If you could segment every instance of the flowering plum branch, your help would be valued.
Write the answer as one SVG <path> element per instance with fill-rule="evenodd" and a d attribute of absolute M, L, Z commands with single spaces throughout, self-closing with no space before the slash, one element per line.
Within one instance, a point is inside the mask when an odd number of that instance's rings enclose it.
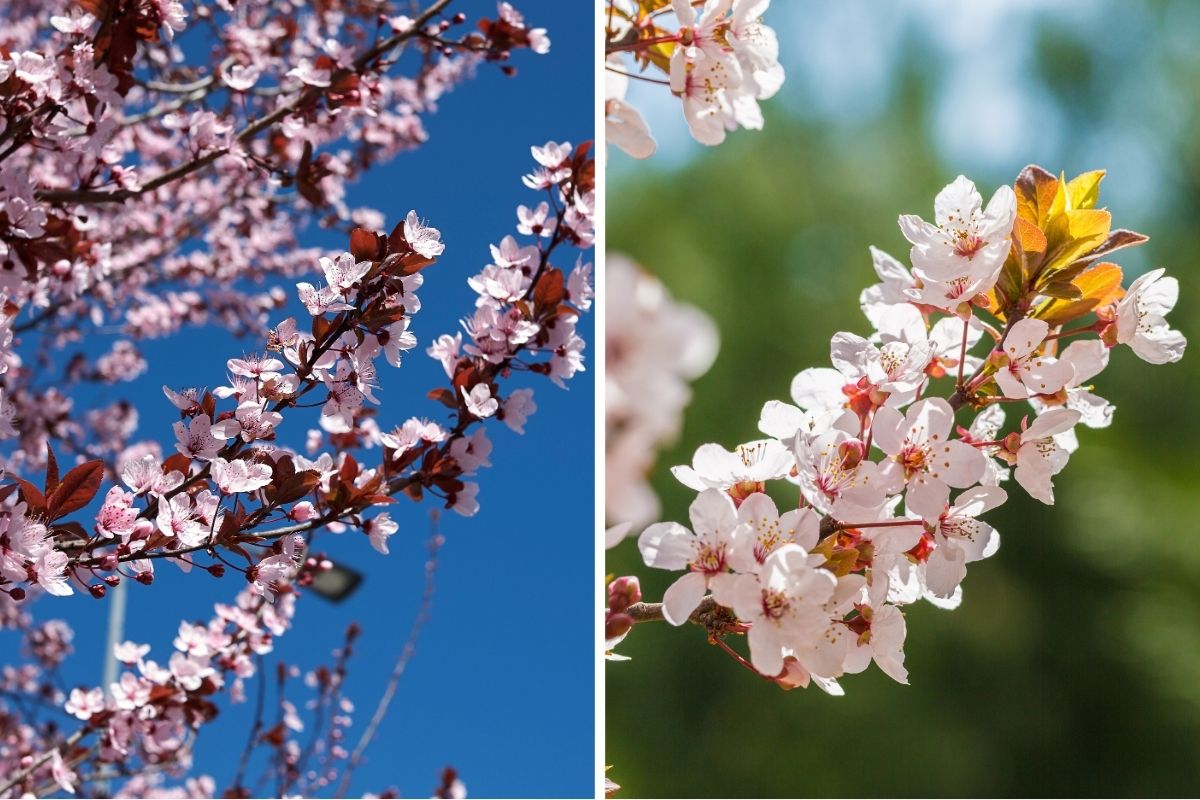
<path fill-rule="evenodd" d="M 764 121 L 757 102 L 775 96 L 784 81 L 784 72 L 778 61 L 778 42 L 774 31 L 761 20 L 771 0 L 708 0 L 694 3 L 687 0 L 607 0 L 605 36 L 606 104 L 606 133 L 608 140 L 635 158 L 649 158 L 657 146 L 640 111 L 625 101 L 629 79 L 663 85 L 681 101 L 686 122 L 695 140 L 707 145 L 719 145 L 731 129 L 761 129 Z M 647 71 L 662 74 L 664 79 L 647 75 Z"/>
<path fill-rule="evenodd" d="M 691 527 L 672 522 L 650 525 L 637 541 L 647 566 L 685 572 L 666 592 L 661 603 L 644 603 L 636 577 L 621 577 L 609 584 L 606 630 L 610 651 L 641 621 L 696 622 L 735 660 L 787 689 L 814 683 L 834 695 L 843 692 L 837 680 L 876 664 L 885 674 L 905 684 L 903 606 L 923 599 L 943 609 L 959 606 L 968 564 L 995 554 L 1000 535 L 982 516 L 1008 499 L 1002 484 L 1011 477 L 1028 495 L 1046 504 L 1054 503 L 1053 480 L 1078 447 L 1075 426 L 1109 426 L 1115 407 L 1095 393 L 1093 380 L 1107 366 L 1111 349 L 1126 344 L 1143 360 L 1159 365 L 1181 359 L 1187 343 L 1164 319 L 1178 298 L 1178 283 L 1158 268 L 1123 286 L 1122 269 L 1106 258 L 1147 238 L 1112 226 L 1110 212 L 1097 206 L 1103 171 L 1085 173 L 1069 181 L 1032 165 L 984 204 L 973 183 L 961 176 L 937 195 L 933 223 L 908 214 L 899 220 L 910 246 L 911 269 L 880 250 L 871 249 L 880 282 L 864 290 L 859 301 L 873 331 L 867 338 L 843 331 L 831 339 L 831 368 L 808 368 L 793 378 L 790 403 L 768 401 L 758 421 L 765 438 L 727 450 L 714 443 L 699 447 L 691 465 L 674 467 L 675 478 L 698 493 L 690 509 Z M 767 488 L 791 484 L 796 507 L 781 510 Z M 1027 403 L 1029 411 L 1006 433 L 1006 405 Z M 748 638 L 748 660 L 723 640 L 732 635 Z M 974 418 L 961 425 L 957 415 L 970 411 Z"/>

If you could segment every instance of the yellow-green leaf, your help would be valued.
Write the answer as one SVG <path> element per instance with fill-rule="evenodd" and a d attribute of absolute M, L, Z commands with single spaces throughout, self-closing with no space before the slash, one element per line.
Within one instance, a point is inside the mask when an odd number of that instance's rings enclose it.
<path fill-rule="evenodd" d="M 1090 209 L 1095 207 L 1098 201 L 1100 184 L 1107 173 L 1103 170 L 1096 170 L 1085 172 L 1071 180 L 1068 184 L 1067 189 L 1070 200 L 1071 207 L 1075 209 Z"/>

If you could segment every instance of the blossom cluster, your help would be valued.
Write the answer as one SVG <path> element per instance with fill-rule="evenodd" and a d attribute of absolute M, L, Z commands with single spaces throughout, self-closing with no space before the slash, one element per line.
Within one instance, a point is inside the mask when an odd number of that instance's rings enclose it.
<path fill-rule="evenodd" d="M 1001 535 L 982 517 L 1007 500 L 1009 478 L 1036 501 L 1054 503 L 1053 480 L 1078 448 L 1077 426 L 1103 428 L 1112 422 L 1114 406 L 1095 392 L 1094 379 L 1107 366 L 1111 350 L 1125 344 L 1142 360 L 1159 365 L 1181 359 L 1187 342 L 1165 319 L 1178 297 L 1178 282 L 1157 268 L 1123 286 L 1122 270 L 1105 257 L 1146 237 L 1111 226 L 1111 214 L 1098 206 L 1101 170 L 1066 180 L 1031 165 L 985 204 L 972 182 L 961 176 L 936 195 L 934 222 L 902 215 L 899 228 L 911 246 L 908 266 L 879 250 L 872 251 L 878 281 L 860 295 L 871 335 L 838 332 L 830 341 L 831 367 L 805 369 L 792 380 L 791 402 L 766 402 L 758 423 L 765 437 L 728 450 L 715 443 L 699 447 L 691 464 L 674 468 L 677 480 L 698 493 L 690 509 L 690 527 L 672 521 L 650 525 L 637 542 L 647 566 L 685 572 L 665 593 L 661 606 L 619 604 L 619 615 L 610 608 L 610 648 L 637 622 L 659 618 L 678 626 L 690 620 L 707 626 L 715 642 L 750 669 L 788 688 L 813 684 L 840 694 L 839 678 L 874 664 L 896 681 L 904 682 L 905 605 L 924 600 L 946 609 L 959 605 L 968 565 L 997 553 Z M 730 633 L 747 635 L 749 662 L 723 641 Z M 784 496 L 797 498 L 794 507 L 776 504 Z"/>
<path fill-rule="evenodd" d="M 607 545 L 614 546 L 631 526 L 645 524 L 659 517 L 659 502 L 647 480 L 659 447 L 672 443 L 680 432 L 683 411 L 691 398 L 689 383 L 707 372 L 717 354 L 718 336 L 712 320 L 696 307 L 675 300 L 659 280 L 620 254 L 609 254 L 606 260 L 605 467 L 606 516 L 612 527 Z"/>
<path fill-rule="evenodd" d="M 114 459 L 117 481 L 101 496 L 107 468 L 102 460 L 82 461 L 61 475 L 53 447 L 47 449 L 45 478 L 36 482 L 9 473 L 0 489 L 0 593 L 9 611 L 31 591 L 64 596 L 81 589 L 98 598 L 124 580 L 153 584 L 156 563 L 173 563 L 185 572 L 198 569 L 218 578 L 233 570 L 248 582 L 236 607 L 263 609 L 268 632 L 283 633 L 278 608 L 286 607 L 289 620 L 297 591 L 330 565 L 312 551 L 316 534 L 357 529 L 382 554 L 399 526 L 387 512 L 370 514 L 402 493 L 417 501 L 431 494 L 464 516 L 478 511 L 478 484 L 465 479 L 488 465 L 492 445 L 481 423 L 494 417 L 520 434 L 536 409 L 531 388 L 504 389 L 514 371 L 542 375 L 561 386 L 585 366 L 578 320 L 592 305 L 591 265 L 578 256 L 568 273 L 555 264 L 564 249 L 585 250 L 594 244 L 594 167 L 590 144 L 549 143 L 531 148 L 535 165 L 522 182 L 546 197 L 537 206 L 516 208 L 516 233 L 492 247 L 492 261 L 468 281 L 477 299 L 459 334 L 440 336 L 427 351 L 443 365 L 451 386 L 429 392 L 451 412 L 448 424 L 415 416 L 389 430 L 377 424 L 378 369 L 397 365 L 418 344 L 411 326 L 425 272 L 445 250 L 439 231 L 411 212 L 388 234 L 356 227 L 344 253 L 319 259 L 320 281 L 299 281 L 295 295 L 304 312 L 271 328 L 262 351 L 227 360 L 228 380 L 212 390 L 164 387 L 165 400 L 178 410 L 173 454 L 165 458 L 156 443 L 131 444 Z M 13 785 L 33 785 L 44 765 L 63 789 L 73 785 L 72 758 L 128 765 L 133 758 L 184 766 L 184 745 L 215 708 L 209 696 L 222 687 L 240 699 L 242 680 L 254 672 L 207 640 L 230 642 L 260 656 L 270 650 L 247 623 L 239 630 L 185 626 L 167 668 L 141 661 L 113 697 L 134 693 L 140 705 L 114 708 L 101 689 L 79 690 L 66 697 L 66 711 L 86 724 L 81 733 L 117 743 L 77 752 L 72 737 L 30 738 L 18 748 L 0 748 L 0 761 L 13 764 Z M 282 443 L 279 435 L 287 420 L 307 407 L 319 409 L 306 456 Z M 69 637 L 47 629 L 36 649 L 46 658 L 69 645 Z M 87 526 L 69 518 L 91 507 L 102 497 Z M 373 447 L 383 450 L 377 465 L 359 462 Z M 220 612 L 220 625 L 240 624 L 237 613 Z M 227 688 L 215 675 L 221 672 L 235 676 Z M 127 711 L 146 723 L 131 729 Z"/>
<path fill-rule="evenodd" d="M 66 3 L 10 4 L 2 11 L 6 45 L 0 61 L 0 346 L 0 439 L 16 440 L 1 461 L 6 469 L 20 472 L 44 467 L 48 442 L 68 442 L 91 458 L 112 458 L 134 440 L 138 410 L 126 403 L 84 409 L 72 389 L 85 381 L 126 382 L 146 369 L 136 342 L 214 323 L 240 334 L 258 335 L 288 297 L 273 281 L 298 279 L 321 253 L 300 245 L 298 231 L 311 220 L 327 227 L 383 227 L 385 216 L 375 209 L 348 205 L 347 188 L 362 173 L 429 138 L 423 121 L 453 88 L 488 63 L 512 74 L 515 52 L 546 53 L 550 39 L 506 2 L 471 27 L 442 0 L 411 16 L 379 16 L 375 6 L 338 2 L 310 5 L 159 2 Z M 90 337 L 116 332 L 119 338 L 104 358 L 69 351 Z M 28 363 L 29 348 L 34 345 L 70 359 L 64 380 L 46 363 Z"/>
<path fill-rule="evenodd" d="M 764 121 L 758 102 L 776 95 L 784 80 L 784 71 L 778 61 L 778 42 L 774 31 L 761 20 L 771 0 L 707 0 L 702 5 L 683 0 L 607 0 L 605 66 L 606 73 L 605 108 L 607 140 L 635 158 L 648 158 L 657 146 L 640 111 L 625 100 L 630 78 L 662 84 L 680 101 L 687 124 L 695 140 L 707 145 L 721 144 L 727 132 L 738 128 L 761 129 Z M 666 79 L 647 76 L 647 71 L 662 74 Z"/>
<path fill-rule="evenodd" d="M 181 416 L 174 426 L 176 454 L 163 459 L 155 446 L 137 445 L 120 452 L 117 469 L 122 483 L 107 490 L 90 532 L 79 523 L 60 521 L 98 495 L 105 469 L 98 459 L 76 466 L 60 478 L 52 449 L 43 487 L 16 476 L 0 493 L 19 500 L 0 511 L 0 589 L 17 599 L 25 596 L 20 584 L 35 584 L 51 594 L 67 595 L 90 574 L 103 577 L 87 589 L 99 596 L 123 574 L 146 584 L 153 580 L 153 558 L 168 557 L 186 570 L 193 566 L 193 553 L 227 546 L 247 560 L 246 576 L 262 594 L 291 562 L 291 551 L 255 559 L 243 548 L 245 532 L 269 523 L 296 523 L 304 529 L 358 525 L 376 550 L 387 554 L 387 540 L 398 528 L 386 512 L 365 520 L 365 509 L 394 502 L 392 495 L 403 491 L 415 500 L 430 492 L 445 499 L 446 507 L 468 516 L 478 510 L 478 484 L 462 479 L 487 465 L 492 445 L 479 422 L 494 416 L 519 434 L 536 407 L 531 388 L 502 393 L 499 382 L 516 370 L 544 375 L 561 386 L 583 367 L 584 341 L 577 331 L 578 316 L 592 306 L 591 266 L 579 257 L 568 275 L 550 261 L 559 247 L 588 248 L 593 243 L 594 169 L 589 146 L 551 143 L 532 149 L 536 166 L 523 182 L 547 194 L 538 207 L 517 207 L 517 231 L 533 240 L 527 245 L 508 235 L 492 248 L 492 262 L 468 282 L 477 294 L 474 313 L 463 321 L 464 333 L 441 335 L 427 350 L 443 367 L 452 385 L 430 393 L 454 412 L 449 427 L 419 416 L 382 431 L 375 419 L 380 361 L 399 367 L 403 354 L 418 345 L 409 323 L 421 306 L 416 293 L 426 268 L 444 251 L 439 232 L 411 212 L 388 236 L 358 228 L 351 233 L 349 251 L 319 261 L 324 283 L 298 282 L 296 291 L 311 321 L 289 317 L 270 330 L 264 352 L 227 360 L 228 382 L 212 390 L 163 388 Z M 309 446 L 334 448 L 310 458 L 277 443 L 277 428 L 311 391 L 320 393 L 319 430 L 309 431 Z M 385 454 L 377 468 L 360 465 L 350 450 L 380 446 Z M 287 526 L 266 538 L 287 536 Z"/>

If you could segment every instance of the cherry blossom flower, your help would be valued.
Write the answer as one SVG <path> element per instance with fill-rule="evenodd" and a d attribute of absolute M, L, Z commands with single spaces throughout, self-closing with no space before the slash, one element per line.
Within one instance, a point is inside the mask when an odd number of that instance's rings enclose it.
<path fill-rule="evenodd" d="M 1009 238 L 1016 214 L 1016 198 L 1011 187 L 999 187 L 984 210 L 981 197 L 973 182 L 961 175 L 937 195 L 934 205 L 936 226 L 913 215 L 900 216 L 900 227 L 906 238 L 912 243 L 911 261 L 924 277 L 941 282 L 992 274 L 1002 263 L 1009 250 Z"/>
<path fill-rule="evenodd" d="M 751 625 L 748 636 L 752 664 L 761 674 L 774 677 L 783 671 L 785 652 L 797 644 L 816 639 L 829 621 L 823 605 L 834 592 L 838 580 L 828 571 L 811 567 L 805 550 L 797 544 L 784 544 L 767 557 L 759 573 L 730 576 L 728 580 L 713 582 L 713 596 L 721 604 L 733 609 L 739 619 Z"/>
<path fill-rule="evenodd" d="M 683 484 L 697 491 L 713 488 L 729 491 L 735 498 L 742 499 L 761 489 L 762 482 L 779 478 L 787 474 L 793 464 L 793 457 L 782 444 L 774 440 L 759 440 L 741 445 L 731 452 L 716 444 L 701 445 L 695 452 L 691 466 L 681 465 L 672 468 L 671 473 Z"/>
<path fill-rule="evenodd" d="M 96 522 L 96 531 L 103 537 L 125 537 L 132 532 L 138 516 L 138 509 L 133 507 L 134 494 L 123 491 L 119 486 L 112 486 L 106 495 L 103 505 L 97 515 Z"/>
<path fill-rule="evenodd" d="M 386 540 L 398 531 L 398 524 L 390 519 L 389 514 L 384 513 L 363 522 L 363 530 L 367 535 L 371 545 L 375 550 L 386 556 L 389 552 Z"/>
<path fill-rule="evenodd" d="M 225 84 L 235 91 L 244 92 L 249 90 L 255 86 L 262 72 L 261 68 L 255 65 L 230 64 L 227 68 L 222 70 L 221 77 Z"/>
<path fill-rule="evenodd" d="M 976 483 L 982 476 L 985 467 L 983 455 L 968 444 L 948 438 L 953 426 L 954 413 L 949 404 L 940 398 L 928 398 L 913 404 L 905 415 L 889 407 L 879 409 L 871 426 L 875 444 L 890 457 L 881 465 L 880 474 L 894 489 L 906 484 L 911 489 L 942 484 L 962 488 Z"/>
<path fill-rule="evenodd" d="M 1160 363 L 1180 357 L 1185 341 L 1163 318 L 1177 300 L 1178 284 L 1158 270 L 1135 281 L 1123 297 L 1112 281 L 1121 274 L 1114 264 L 1093 264 L 1114 241 L 1091 231 L 1072 234 L 1071 213 L 1107 225 L 1107 213 L 1092 212 L 1093 195 L 1075 199 L 1080 186 L 1096 185 L 1102 173 L 1090 173 L 1069 186 L 1040 168 L 1029 166 L 1015 184 L 1022 197 L 1022 243 L 1011 251 L 1025 273 L 1005 267 L 1016 210 L 1015 192 L 999 190 L 985 210 L 973 183 L 961 177 L 940 193 L 935 204 L 938 227 L 904 216 L 900 225 L 912 244 L 913 271 L 880 251 L 872 251 L 879 282 L 859 296 L 873 331 L 868 337 L 839 332 L 831 341 L 830 368 L 806 368 L 792 379 L 792 404 L 772 400 L 762 407 L 759 428 L 770 437 L 732 453 L 715 444 L 700 447 L 690 467 L 676 467 L 676 478 L 699 493 L 691 509 L 692 529 L 670 522 L 650 524 L 638 539 L 646 566 L 683 571 L 658 604 L 639 606 L 636 622 L 660 617 L 678 626 L 689 620 L 705 626 L 709 640 L 742 664 L 788 689 L 815 684 L 832 694 L 842 693 L 836 678 L 874 665 L 899 683 L 907 683 L 905 605 L 924 600 L 946 610 L 961 604 L 967 565 L 997 553 L 1000 536 L 983 516 L 1008 499 L 1000 485 L 1011 476 L 1032 496 L 1048 505 L 1054 502 L 1052 480 L 1079 446 L 1073 426 L 1106 427 L 1115 411 L 1090 383 L 1107 367 L 1109 347 L 1129 342 L 1141 357 Z M 1006 434 L 1004 407 L 1026 402 L 1038 415 Z M 781 513 L 768 493 L 772 483 L 785 495 L 799 487 L 798 508 Z M 709 55 L 699 44 L 682 54 L 688 76 L 699 70 Z M 607 613 L 615 642 L 628 636 L 636 620 Z M 1080 277 L 1084 303 L 1048 288 Z M 617 546 L 634 526 L 627 521 L 608 530 L 605 547 Z M 751 649 L 748 663 L 725 638 L 744 633 Z M 965 407 L 979 410 L 968 428 L 955 427 L 955 413 Z M 1065 240 L 1047 253 L 1038 250 L 1039 235 Z M 985 360 L 970 352 L 982 340 L 990 350 Z M 1093 324 L 1070 325 L 1091 312 L 1098 318 Z M 1125 230 L 1119 240 L 1136 243 L 1141 237 Z M 938 380 L 954 378 L 943 399 Z M 609 453 L 610 483 L 614 464 L 629 464 Z M 1005 269 L 1005 283 L 984 298 Z"/>
<path fill-rule="evenodd" d="M 1021 399 L 1040 394 L 1053 395 L 1071 382 L 1075 372 L 1072 363 L 1048 356 L 1035 354 L 1049 333 L 1049 327 L 1046 322 L 1036 319 L 1022 319 L 1014 324 L 1004 340 L 1003 348 L 1008 360 L 1008 365 L 997 370 L 996 380 L 1006 397 Z"/>
<path fill-rule="evenodd" d="M 240 459 L 230 461 L 217 457 L 210 462 L 213 476 L 222 492 L 229 494 L 254 491 L 263 487 L 272 481 L 272 470 L 267 464 L 253 463 Z"/>
<path fill-rule="evenodd" d="M 440 238 L 440 230 L 426 225 L 418 217 L 415 211 L 410 210 L 404 222 L 404 236 L 410 247 L 419 254 L 427 258 L 435 258 L 443 253 L 445 248 Z"/>
<path fill-rule="evenodd" d="M 476 385 L 468 392 L 465 386 L 460 389 L 468 411 L 477 418 L 482 419 L 492 416 L 499 408 L 499 401 L 492 396 L 490 387 L 484 382 Z"/>
<path fill-rule="evenodd" d="M 1170 328 L 1164 316 L 1176 305 L 1179 294 L 1178 281 L 1173 277 L 1164 277 L 1165 270 L 1160 268 L 1144 274 L 1134 281 L 1115 308 L 1116 342 L 1128 344 L 1139 357 L 1152 364 L 1174 363 L 1183 357 L 1187 339 L 1179 332 Z"/>
<path fill-rule="evenodd" d="M 356 261 L 353 255 L 349 253 L 343 253 L 335 259 L 323 257 L 319 261 L 330 288 L 339 292 L 345 297 L 351 289 L 356 287 L 371 267 L 371 261 Z"/>
<path fill-rule="evenodd" d="M 811 509 L 792 509 L 781 515 L 771 497 L 764 493 L 754 493 L 741 502 L 737 511 L 738 522 L 749 526 L 754 536 L 744 541 L 752 545 L 753 558 L 759 565 L 764 564 L 768 557 L 782 547 L 789 544 L 798 545 L 807 552 L 818 543 L 820 516 Z"/>
<path fill-rule="evenodd" d="M 525 434 L 524 426 L 529 417 L 538 409 L 533 400 L 533 389 L 515 389 L 503 403 L 499 412 L 499 416 L 510 429 L 519 434 Z"/>
<path fill-rule="evenodd" d="M 164 535 L 176 538 L 186 547 L 193 547 L 205 543 L 210 536 L 210 527 L 196 516 L 192 498 L 186 494 L 177 494 L 169 498 L 162 498 L 159 503 L 156 521 L 159 529 Z"/>
<path fill-rule="evenodd" d="M 86 721 L 105 709 L 104 691 L 98 688 L 86 690 L 75 688 L 71 690 L 67 703 L 64 706 L 64 710 L 78 719 Z"/>
<path fill-rule="evenodd" d="M 728 570 L 747 548 L 741 547 L 740 540 L 754 535 L 749 525 L 739 523 L 732 500 L 725 493 L 715 489 L 706 489 L 700 493 L 689 509 L 692 530 L 676 523 L 657 523 L 646 528 L 639 537 L 638 545 L 647 566 L 671 570 L 688 569 L 686 573 L 668 588 L 663 599 L 664 618 L 673 625 L 683 625 L 703 598 L 706 590 L 734 580 Z M 752 559 L 738 565 L 748 570 L 753 566 Z"/>
<path fill-rule="evenodd" d="M 849 648 L 843 665 L 846 673 L 859 673 L 872 661 L 887 675 L 899 683 L 908 685 L 908 673 L 904 665 L 905 656 L 903 650 L 907 630 L 904 614 L 895 606 L 886 604 L 875 608 L 863 605 L 855 606 L 859 616 L 848 624 L 852 630 L 863 628 L 853 647 Z"/>
<path fill-rule="evenodd" d="M 318 87 L 328 87 L 331 82 L 331 73 L 329 69 L 315 67 L 311 60 L 303 59 L 286 75 L 296 78 L 306 85 Z"/>
<path fill-rule="evenodd" d="M 1064 408 L 1056 408 L 1047 411 L 1035 419 L 1019 437 L 1019 446 L 1015 454 L 1014 478 L 1033 497 L 1049 505 L 1054 504 L 1052 477 L 1065 468 L 1070 452 L 1057 442 L 1055 438 L 1069 431 L 1079 420 L 1081 415 L 1078 411 Z"/>
<path fill-rule="evenodd" d="M 1101 340 L 1076 340 L 1061 351 L 1059 361 L 1070 364 L 1073 370 L 1073 378 L 1065 385 L 1066 407 L 1079 412 L 1081 416 L 1079 422 L 1090 428 L 1105 428 L 1111 424 L 1115 411 L 1115 406 L 1092 392 L 1088 382 L 1107 367 L 1110 351 Z M 1032 398 L 1031 403 L 1040 415 L 1049 406 L 1046 398 Z"/>
<path fill-rule="evenodd" d="M 999 535 L 993 527 L 977 517 L 1004 503 L 1008 495 L 998 486 L 980 486 L 961 493 L 951 505 L 949 498 L 949 487 L 934 487 L 930 491 L 909 493 L 906 510 L 921 516 L 935 541 L 936 547 L 925 563 L 924 577 L 926 586 L 935 596 L 950 598 L 967 574 L 966 564 L 991 556 L 999 549 Z"/>
<path fill-rule="evenodd" d="M 191 458 L 207 461 L 212 460 L 220 450 L 222 446 L 222 440 L 212 434 L 212 419 L 207 414 L 200 414 L 193 418 L 190 423 L 176 422 L 173 426 L 177 440 L 176 449 L 182 454 Z"/>
<path fill-rule="evenodd" d="M 795 459 L 797 479 L 806 500 L 819 510 L 840 517 L 855 513 L 862 514 L 870 513 L 882 506 L 885 498 L 886 480 L 878 465 L 866 458 L 866 447 L 863 442 L 840 430 L 832 430 L 811 439 L 797 435 L 795 442 Z"/>

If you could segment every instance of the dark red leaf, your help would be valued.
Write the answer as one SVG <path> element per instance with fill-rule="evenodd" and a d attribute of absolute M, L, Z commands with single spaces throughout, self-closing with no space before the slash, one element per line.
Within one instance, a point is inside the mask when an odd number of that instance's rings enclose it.
<path fill-rule="evenodd" d="M 46 500 L 47 511 L 51 520 L 80 509 L 87 505 L 96 495 L 99 490 L 104 471 L 103 461 L 93 460 L 77 466 L 68 472 Z"/>
<path fill-rule="evenodd" d="M 47 463 L 45 485 L 45 494 L 51 494 L 59 481 L 59 469 L 56 458 L 48 440 L 47 442 Z"/>
<path fill-rule="evenodd" d="M 175 470 L 187 477 L 191 464 L 191 459 L 180 453 L 176 453 L 164 460 L 162 468 L 165 474 Z"/>
<path fill-rule="evenodd" d="M 430 400 L 435 400 L 452 409 L 457 408 L 458 404 L 457 396 L 453 392 L 446 388 L 440 387 L 429 392 L 427 396 Z"/>
<path fill-rule="evenodd" d="M 13 475 L 12 478 L 20 487 L 25 501 L 31 514 L 39 514 L 45 511 L 46 505 L 46 499 L 41 490 L 28 481 Z"/>
<path fill-rule="evenodd" d="M 551 268 L 542 275 L 534 289 L 534 299 L 537 305 L 543 307 L 555 306 L 565 298 L 564 283 L 562 272 L 557 269 Z"/>

